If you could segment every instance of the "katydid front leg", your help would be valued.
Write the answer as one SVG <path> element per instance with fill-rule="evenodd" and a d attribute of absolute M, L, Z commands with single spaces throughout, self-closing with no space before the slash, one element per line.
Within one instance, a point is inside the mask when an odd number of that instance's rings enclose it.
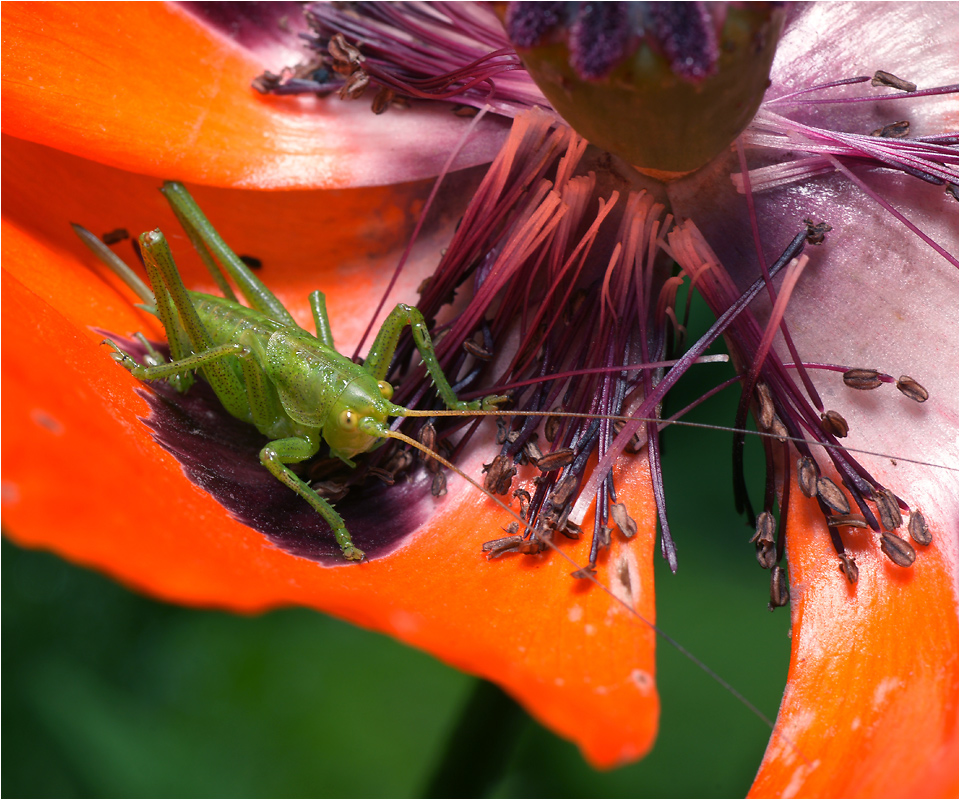
<path fill-rule="evenodd" d="M 335 510 L 332 505 L 322 498 L 285 465 L 301 462 L 315 455 L 319 449 L 319 434 L 300 437 L 291 437 L 274 441 L 265 446 L 260 453 L 260 462 L 275 477 L 307 501 L 324 519 L 330 526 L 345 558 L 349 560 L 361 561 L 365 555 L 363 551 L 355 547 L 343 519 Z"/>
<path fill-rule="evenodd" d="M 492 396 L 473 401 L 460 401 L 450 385 L 437 359 L 430 335 L 421 312 L 416 308 L 400 303 L 383 322 L 364 362 L 364 369 L 378 380 L 384 380 L 396 349 L 400 334 L 405 326 L 410 326 L 414 342 L 421 356 L 422 360 L 440 395 L 448 409 L 463 411 L 493 410 L 503 398 Z"/>

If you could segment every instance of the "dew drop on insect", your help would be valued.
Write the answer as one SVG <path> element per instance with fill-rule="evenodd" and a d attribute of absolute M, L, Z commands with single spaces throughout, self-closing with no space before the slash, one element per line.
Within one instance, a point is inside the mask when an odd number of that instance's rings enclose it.
<path fill-rule="evenodd" d="M 830 478 L 824 477 L 819 477 L 816 482 L 816 492 L 819 499 L 830 508 L 840 514 L 850 514 L 850 509 L 849 502 L 843 492 Z"/>
<path fill-rule="evenodd" d="M 892 533 L 881 532 L 881 549 L 888 558 L 894 563 L 902 567 L 909 567 L 914 563 L 916 556 L 915 550 L 908 542 Z"/>
<path fill-rule="evenodd" d="M 913 401 L 920 403 L 925 402 L 929 397 L 928 391 L 920 384 L 909 376 L 901 376 L 896 383 L 898 390 Z"/>
<path fill-rule="evenodd" d="M 932 541 L 933 537 L 928 528 L 923 514 L 917 510 L 913 510 L 910 514 L 907 526 L 908 531 L 912 539 L 918 544 L 924 546 L 929 545 Z"/>
<path fill-rule="evenodd" d="M 880 373 L 877 370 L 857 368 L 845 371 L 843 377 L 844 384 L 851 388 L 861 390 L 869 390 L 877 388 L 881 385 Z"/>

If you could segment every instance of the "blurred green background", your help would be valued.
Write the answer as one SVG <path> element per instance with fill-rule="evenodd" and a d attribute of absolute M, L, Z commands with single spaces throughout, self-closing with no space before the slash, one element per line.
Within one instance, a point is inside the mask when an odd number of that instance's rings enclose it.
<path fill-rule="evenodd" d="M 287 609 L 252 618 L 176 607 L 135 595 L 109 580 L 45 554 L 2 543 L 3 703 L 2 795 L 7 796 L 420 796 L 432 790 L 456 796 L 575 796 L 646 797 L 741 796 L 748 790 L 770 735 L 769 728 L 703 672 L 662 641 L 658 647 L 658 684 L 662 701 L 661 733 L 652 754 L 642 763 L 609 772 L 592 771 L 573 746 L 552 735 L 491 688 L 401 644 L 307 610 Z M 670 523 L 679 548 L 680 570 L 675 576 L 657 559 L 658 625 L 774 718 L 784 686 L 789 658 L 789 610 L 767 611 L 768 576 L 756 565 L 746 523 L 733 512 L 729 433 L 674 428 L 664 433 L 664 467 Z M 729 365 L 703 365 L 679 385 L 669 400 L 675 410 L 731 373 Z M 731 424 L 737 399 L 731 390 L 704 405 L 691 419 Z M 752 441 L 749 449 L 752 497 L 758 501 L 764 488 L 760 446 Z M 698 304 L 694 329 L 709 325 L 709 314 Z M 338 688 L 345 679 L 361 690 L 348 696 Z"/>

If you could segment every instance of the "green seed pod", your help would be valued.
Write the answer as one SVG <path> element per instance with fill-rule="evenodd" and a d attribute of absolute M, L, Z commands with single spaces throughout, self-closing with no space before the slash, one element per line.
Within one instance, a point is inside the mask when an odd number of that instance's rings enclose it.
<path fill-rule="evenodd" d="M 547 3 L 508 3 L 504 16 L 507 33 L 536 83 L 563 118 L 594 145 L 610 151 L 638 167 L 659 173 L 685 173 L 699 168 L 727 148 L 752 119 L 763 97 L 785 14 L 777 3 Z"/>

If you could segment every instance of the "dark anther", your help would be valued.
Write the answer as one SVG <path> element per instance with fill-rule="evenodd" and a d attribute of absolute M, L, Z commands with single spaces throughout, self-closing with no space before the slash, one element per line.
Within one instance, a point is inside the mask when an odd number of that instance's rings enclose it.
<path fill-rule="evenodd" d="M 336 502 L 347 496 L 349 489 L 347 484 L 335 481 L 316 481 L 311 483 L 311 487 L 317 494 L 331 502 Z"/>
<path fill-rule="evenodd" d="M 520 506 L 519 515 L 526 519 L 528 515 L 529 507 L 532 498 L 531 497 L 530 493 L 523 489 L 518 489 L 514 491 L 512 496 L 519 500 Z"/>
<path fill-rule="evenodd" d="M 960 194 L 958 194 L 958 184 L 955 182 L 945 182 L 945 193 L 951 196 L 955 200 L 960 199 Z"/>
<path fill-rule="evenodd" d="M 571 577 L 578 579 L 589 579 L 594 577 L 597 573 L 595 566 L 591 564 L 570 573 Z"/>
<path fill-rule="evenodd" d="M 395 92 L 391 89 L 387 87 L 381 87 L 375 96 L 371 106 L 372 113 L 379 115 L 385 112 L 388 108 L 395 96 Z"/>
<path fill-rule="evenodd" d="M 436 429 L 433 424 L 428 422 L 422 427 L 418 437 L 420 443 L 423 447 L 432 452 L 436 450 L 437 437 L 436 434 Z M 428 458 L 427 454 L 420 452 L 420 459 Z"/>
<path fill-rule="evenodd" d="M 572 463 L 574 459 L 574 452 L 572 448 L 564 448 L 542 456 L 536 462 L 536 466 L 543 472 L 550 472 L 564 467 Z"/>
<path fill-rule="evenodd" d="M 548 442 L 553 443 L 558 435 L 562 421 L 560 417 L 548 417 L 545 422 L 544 427 L 544 436 Z"/>
<path fill-rule="evenodd" d="M 522 542 L 522 537 L 518 536 L 510 536 L 488 541 L 482 545 L 482 551 L 488 554 L 488 558 L 493 559 L 508 552 L 515 551 Z"/>
<path fill-rule="evenodd" d="M 628 443 L 624 446 L 624 452 L 631 454 L 637 454 L 642 450 L 646 443 L 645 428 L 641 427 L 638 431 L 635 432 Z M 626 423 L 622 420 L 614 420 L 612 427 L 615 434 L 619 435 Z"/>
<path fill-rule="evenodd" d="M 877 129 L 873 130 L 870 135 L 883 138 L 903 138 L 908 136 L 910 132 L 910 122 L 905 120 L 889 124 Z"/>
<path fill-rule="evenodd" d="M 251 269 L 258 270 L 262 268 L 262 260 L 256 257 L 248 255 L 239 255 L 238 257 L 245 265 Z"/>
<path fill-rule="evenodd" d="M 829 527 L 853 527 L 865 529 L 869 527 L 865 519 L 861 516 L 853 514 L 839 515 L 827 515 L 826 520 Z"/>
<path fill-rule="evenodd" d="M 756 393 L 758 405 L 757 420 L 762 431 L 770 431 L 775 415 L 775 411 L 771 391 L 765 382 L 758 382 L 756 386 Z"/>
<path fill-rule="evenodd" d="M 882 489 L 877 492 L 875 499 L 881 523 L 884 529 L 891 531 L 901 527 L 902 523 L 902 515 L 896 498 L 893 493 L 886 489 Z"/>
<path fill-rule="evenodd" d="M 129 234 L 127 230 L 123 228 L 118 228 L 105 233 L 100 237 L 102 242 L 107 245 L 111 245 L 123 240 L 129 238 Z"/>
<path fill-rule="evenodd" d="M 925 402 L 929 396 L 928 391 L 916 381 L 908 376 L 901 376 L 897 381 L 896 385 L 900 392 L 909 398 L 919 403 Z"/>
<path fill-rule="evenodd" d="M 350 75 L 338 94 L 341 100 L 358 99 L 362 96 L 369 84 L 370 80 L 368 75 L 362 70 L 357 70 Z"/>
<path fill-rule="evenodd" d="M 771 569 L 777 562 L 775 544 L 776 522 L 772 514 L 767 511 L 759 513 L 757 519 L 756 532 L 750 541 L 755 544 L 758 563 L 764 569 Z"/>
<path fill-rule="evenodd" d="M 503 445 L 507 440 L 509 433 L 509 428 L 507 422 L 501 417 L 497 417 L 496 420 L 497 427 L 496 444 Z"/>
<path fill-rule="evenodd" d="M 818 472 L 815 463 L 811 458 L 804 456 L 799 459 L 797 465 L 797 470 L 798 484 L 801 491 L 804 496 L 811 498 L 815 496 L 817 492 L 817 482 Z"/>
<path fill-rule="evenodd" d="M 513 477 L 516 475 L 516 469 L 511 465 L 509 457 L 498 454 L 490 464 L 484 465 L 483 471 L 486 475 L 484 481 L 484 488 L 493 494 L 504 495 L 509 492 Z"/>
<path fill-rule="evenodd" d="M 916 91 L 917 87 L 915 83 L 902 79 L 888 72 L 877 70 L 872 79 L 871 85 L 876 86 L 887 86 L 907 92 L 912 92 Z"/>
<path fill-rule="evenodd" d="M 846 371 L 843 375 L 844 382 L 848 387 L 860 390 L 867 390 L 874 389 L 880 386 L 882 382 L 879 377 L 880 373 L 875 370 L 858 368 Z"/>
<path fill-rule="evenodd" d="M 479 109 L 473 106 L 458 104 L 453 107 L 453 114 L 460 117 L 471 118 L 477 116 Z"/>
<path fill-rule="evenodd" d="M 824 242 L 826 233 L 832 230 L 832 226 L 823 221 L 815 223 L 810 219 L 803 219 L 806 226 L 806 242 L 812 245 L 819 245 Z"/>
<path fill-rule="evenodd" d="M 769 432 L 781 443 L 787 442 L 789 435 L 787 428 L 775 413 L 770 426 Z"/>
<path fill-rule="evenodd" d="M 387 485 L 395 485 L 395 475 L 384 469 L 376 467 L 370 467 L 368 471 L 369 475 L 377 478 Z"/>
<path fill-rule="evenodd" d="M 550 496 L 550 502 L 557 507 L 564 507 L 570 500 L 577 486 L 578 481 L 575 474 L 569 474 L 559 481 L 554 488 Z"/>
<path fill-rule="evenodd" d="M 533 434 L 530 439 L 525 442 L 523 446 L 522 453 L 528 461 L 534 464 L 538 464 L 543 457 L 543 454 L 536 441 L 537 435 Z"/>
<path fill-rule="evenodd" d="M 254 78 L 251 83 L 252 88 L 259 93 L 264 94 L 270 94 L 281 84 L 281 76 L 275 74 L 269 71 L 264 71 L 262 74 Z"/>
<path fill-rule="evenodd" d="M 636 523 L 628 513 L 625 505 L 621 503 L 615 503 L 610 506 L 610 517 L 626 538 L 631 538 L 637 533 L 637 527 Z"/>
<path fill-rule="evenodd" d="M 840 562 L 839 568 L 850 584 L 856 584 L 859 576 L 859 570 L 853 557 L 845 553 L 839 554 Z"/>
<path fill-rule="evenodd" d="M 849 427 L 844 417 L 837 412 L 832 410 L 827 410 L 821 414 L 821 426 L 824 432 L 832 435 L 837 438 L 844 438 L 848 435 Z"/>
<path fill-rule="evenodd" d="M 354 46 L 348 43 L 342 34 L 336 33 L 328 42 L 328 51 L 334 62 L 333 70 L 341 74 L 351 74 L 360 67 L 361 59 L 360 51 Z"/>
<path fill-rule="evenodd" d="M 462 346 L 465 351 L 481 361 L 490 361 L 493 357 L 493 353 L 471 339 L 468 339 L 463 342 Z"/>
<path fill-rule="evenodd" d="M 897 565 L 903 567 L 910 567 L 915 560 L 916 556 L 915 550 L 908 542 L 892 533 L 881 532 L 881 549 L 890 560 Z"/>
<path fill-rule="evenodd" d="M 841 514 L 850 514 L 850 509 L 849 502 L 846 496 L 840 488 L 828 477 L 819 477 L 816 482 L 816 493 L 821 502 L 833 510 Z"/>
<path fill-rule="evenodd" d="M 768 606 L 770 610 L 787 605 L 790 599 L 789 588 L 787 581 L 785 570 L 779 565 L 774 565 L 771 571 L 770 594 L 770 602 Z"/>
<path fill-rule="evenodd" d="M 433 477 L 431 487 L 431 493 L 433 497 L 442 497 L 447 493 L 446 478 L 443 472 L 437 471 Z"/>
<path fill-rule="evenodd" d="M 922 512 L 915 510 L 910 513 L 908 521 L 907 528 L 912 539 L 918 544 L 924 546 L 929 545 L 932 541 L 933 537 L 929 530 Z"/>

